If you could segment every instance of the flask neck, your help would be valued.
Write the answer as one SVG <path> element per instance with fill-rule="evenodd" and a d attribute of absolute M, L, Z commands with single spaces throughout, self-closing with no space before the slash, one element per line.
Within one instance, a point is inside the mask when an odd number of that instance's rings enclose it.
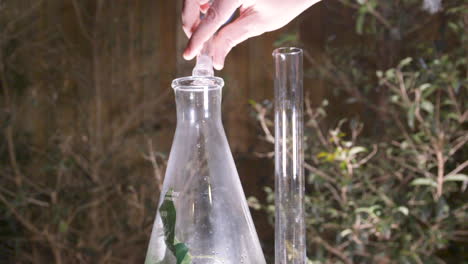
<path fill-rule="evenodd" d="M 216 88 L 196 89 L 176 89 L 175 94 L 177 110 L 177 122 L 187 124 L 209 123 L 221 122 L 221 86 Z"/>

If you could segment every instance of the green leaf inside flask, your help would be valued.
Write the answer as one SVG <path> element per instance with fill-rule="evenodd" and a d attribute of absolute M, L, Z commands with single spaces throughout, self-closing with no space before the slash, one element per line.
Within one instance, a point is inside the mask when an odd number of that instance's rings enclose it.
<path fill-rule="evenodd" d="M 179 243 L 175 245 L 175 254 L 177 261 L 178 264 L 190 264 L 191 262 L 191 258 L 189 253 L 188 252 L 189 250 L 187 246 L 183 243 Z"/>
<path fill-rule="evenodd" d="M 177 264 L 191 264 L 191 258 L 188 247 L 183 243 L 178 241 L 175 237 L 176 211 L 175 206 L 173 200 L 173 190 L 171 187 L 164 196 L 164 200 L 159 210 L 162 221 L 164 227 L 165 241 L 167 248 L 173 253 L 177 260 Z"/>

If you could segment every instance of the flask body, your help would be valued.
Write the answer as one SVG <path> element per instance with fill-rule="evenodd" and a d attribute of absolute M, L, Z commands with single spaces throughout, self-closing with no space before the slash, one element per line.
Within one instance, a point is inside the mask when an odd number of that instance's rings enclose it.
<path fill-rule="evenodd" d="M 242 263 L 263 264 L 265 261 L 253 223 L 221 121 L 221 97 L 222 79 L 214 77 L 188 77 L 177 79 L 173 83 L 177 107 L 177 127 L 170 155 L 146 260 L 146 264 L 181 264 Z"/>

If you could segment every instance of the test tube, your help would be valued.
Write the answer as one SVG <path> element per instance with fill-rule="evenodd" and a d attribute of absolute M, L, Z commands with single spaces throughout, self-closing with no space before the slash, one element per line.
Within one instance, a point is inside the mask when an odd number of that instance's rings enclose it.
<path fill-rule="evenodd" d="M 304 213 L 304 181 L 303 164 L 304 160 L 303 153 L 303 52 L 300 48 L 286 47 L 274 50 L 273 55 L 275 63 L 275 76 L 274 80 L 275 92 L 275 264 L 306 264 L 306 253 Z"/>

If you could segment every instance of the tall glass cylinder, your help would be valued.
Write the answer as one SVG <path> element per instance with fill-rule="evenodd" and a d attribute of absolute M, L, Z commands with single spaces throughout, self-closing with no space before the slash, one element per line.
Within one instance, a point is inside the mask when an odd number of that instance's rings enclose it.
<path fill-rule="evenodd" d="M 304 193 L 303 156 L 303 53 L 301 49 L 295 48 L 278 48 L 273 53 L 275 64 L 275 77 L 274 81 L 275 87 L 275 209 L 275 264 L 306 264 L 305 225 L 304 220 Z"/>

